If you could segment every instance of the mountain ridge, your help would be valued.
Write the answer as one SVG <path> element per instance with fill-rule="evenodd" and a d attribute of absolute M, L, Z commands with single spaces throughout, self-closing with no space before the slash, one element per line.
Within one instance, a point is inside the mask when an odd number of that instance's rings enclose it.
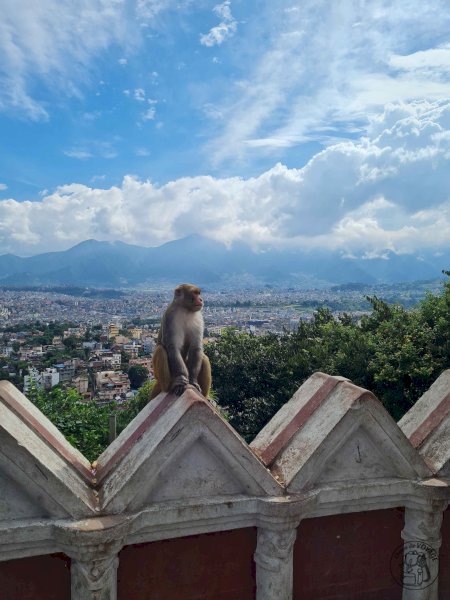
<path fill-rule="evenodd" d="M 145 247 L 118 241 L 85 240 L 64 251 L 47 252 L 29 257 L 19 257 L 9 253 L 0 256 L 0 286 L 17 285 L 77 285 L 93 287 L 133 287 L 156 283 L 176 284 L 181 281 L 194 281 L 202 285 L 223 285 L 237 287 L 252 287 L 269 284 L 281 286 L 314 287 L 324 287 L 348 283 L 391 283 L 424 279 L 436 279 L 450 263 L 450 251 L 443 255 L 423 254 L 398 255 L 389 250 L 383 258 L 368 259 L 343 257 L 338 251 L 318 250 L 311 251 L 267 249 L 262 252 L 255 252 L 242 241 L 227 246 L 203 236 L 192 235 L 154 247 Z"/>

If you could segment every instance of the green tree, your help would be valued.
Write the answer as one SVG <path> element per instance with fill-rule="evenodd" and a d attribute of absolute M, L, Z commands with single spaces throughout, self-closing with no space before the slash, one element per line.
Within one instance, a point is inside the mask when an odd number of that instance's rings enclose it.
<path fill-rule="evenodd" d="M 148 380 L 149 372 L 147 368 L 141 365 L 131 365 L 128 370 L 128 374 L 130 382 L 132 389 L 138 389 Z"/>
<path fill-rule="evenodd" d="M 409 311 L 398 305 L 391 305 L 376 297 L 367 298 L 372 307 L 372 313 L 357 324 L 345 313 L 336 319 L 327 307 L 318 308 L 311 321 L 301 321 L 296 332 L 258 337 L 229 330 L 205 348 L 210 359 L 217 401 L 228 413 L 230 423 L 249 441 L 315 370 L 346 377 L 355 383 L 373 391 L 395 419 L 399 419 L 428 388 L 442 371 L 449 366 L 450 346 L 450 282 L 445 282 L 442 294 L 430 295 L 415 308 Z"/>
<path fill-rule="evenodd" d="M 63 434 L 71 444 L 83 453 L 86 458 L 92 462 L 104 451 L 108 444 L 109 423 L 108 419 L 110 408 L 97 406 L 94 402 L 83 402 L 78 392 L 73 389 L 61 389 L 57 387 L 48 392 L 34 388 L 29 392 L 29 397 L 34 403 L 52 422 Z"/>
<path fill-rule="evenodd" d="M 129 424 L 146 405 L 149 401 L 151 391 L 155 382 L 147 380 L 138 391 L 137 395 L 131 400 L 127 404 L 124 409 L 122 406 L 117 412 L 117 429 L 118 435 Z"/>
<path fill-rule="evenodd" d="M 80 342 L 78 338 L 74 336 L 69 336 L 63 340 L 63 343 L 65 347 L 68 351 L 75 350 L 80 344 Z"/>
<path fill-rule="evenodd" d="M 213 370 L 213 383 L 218 395 L 220 406 L 228 412 L 230 422 L 248 441 L 252 438 L 285 400 L 292 388 L 292 373 L 287 346 L 283 345 L 283 340 L 286 336 L 279 337 L 274 334 L 259 337 L 249 334 L 240 334 L 230 328 L 213 343 L 207 345 L 205 351 L 210 358 Z"/>

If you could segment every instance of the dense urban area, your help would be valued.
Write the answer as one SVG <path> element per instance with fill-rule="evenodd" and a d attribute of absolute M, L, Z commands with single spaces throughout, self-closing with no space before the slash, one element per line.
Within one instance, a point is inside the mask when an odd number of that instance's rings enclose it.
<path fill-rule="evenodd" d="M 170 289 L 142 291 L 100 290 L 70 287 L 29 289 L 23 288 L 0 288 L 0 360 L 1 378 L 10 380 L 27 394 L 33 386 L 47 391 L 56 386 L 73 387 L 87 400 L 94 399 L 99 405 L 111 402 L 125 403 L 145 381 L 152 378 L 151 355 L 154 347 L 161 316 L 172 295 Z M 413 306 L 429 292 L 434 293 L 442 289 L 442 281 L 433 281 L 391 285 L 369 286 L 350 284 L 323 290 L 305 290 L 265 288 L 260 290 L 240 290 L 236 291 L 204 290 L 205 305 L 204 312 L 206 341 L 220 335 L 226 327 L 259 335 L 296 331 L 301 320 L 310 320 L 317 308 L 326 307 L 335 315 L 346 312 L 355 321 L 372 309 L 366 297 L 375 295 L 389 302 L 396 302 L 408 308 Z"/>

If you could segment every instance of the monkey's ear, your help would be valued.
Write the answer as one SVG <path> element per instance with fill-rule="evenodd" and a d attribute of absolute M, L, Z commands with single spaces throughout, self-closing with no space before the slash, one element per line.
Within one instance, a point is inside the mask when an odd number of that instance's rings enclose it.
<path fill-rule="evenodd" d="M 174 293 L 176 297 L 178 297 L 182 294 L 182 290 L 181 286 L 179 286 L 175 288 Z"/>

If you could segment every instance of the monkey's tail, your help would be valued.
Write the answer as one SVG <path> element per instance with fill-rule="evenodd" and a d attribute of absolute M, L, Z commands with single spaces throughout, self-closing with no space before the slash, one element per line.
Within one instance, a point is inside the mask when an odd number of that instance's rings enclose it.
<path fill-rule="evenodd" d="M 171 375 L 169 367 L 167 353 L 164 347 L 158 344 L 155 350 L 152 358 L 154 375 L 157 382 L 154 388 L 155 392 L 166 391 L 167 393 L 170 389 L 171 379 Z M 153 392 L 151 397 L 154 397 Z"/>

